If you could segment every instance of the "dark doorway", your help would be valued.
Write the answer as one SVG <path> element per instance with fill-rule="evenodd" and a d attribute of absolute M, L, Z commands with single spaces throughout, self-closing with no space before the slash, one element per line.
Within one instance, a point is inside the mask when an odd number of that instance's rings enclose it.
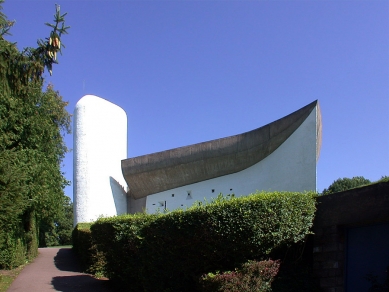
<path fill-rule="evenodd" d="M 373 283 L 367 279 L 369 275 L 376 279 L 378 284 L 383 284 L 387 279 L 387 271 L 389 264 L 389 223 L 384 224 L 374 225 L 360 227 L 350 228 L 347 231 L 347 246 L 346 253 L 347 257 L 346 264 L 346 291 L 349 292 L 364 291 L 368 292 Z"/>

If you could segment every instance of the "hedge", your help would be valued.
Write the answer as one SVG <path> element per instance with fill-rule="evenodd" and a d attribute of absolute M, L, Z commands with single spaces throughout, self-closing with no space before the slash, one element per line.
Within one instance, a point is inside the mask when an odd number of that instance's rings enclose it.
<path fill-rule="evenodd" d="M 34 211 L 28 210 L 20 216 L 19 220 L 9 225 L 4 224 L 4 222 L 1 222 L 0 227 L 0 269 L 10 269 L 15 268 L 35 258 L 38 254 L 38 230 L 36 217 Z"/>
<path fill-rule="evenodd" d="M 261 192 L 245 197 L 227 199 L 220 197 L 209 204 L 200 203 L 186 210 L 176 210 L 170 213 L 153 215 L 140 214 L 98 219 L 91 227 L 93 240 L 97 243 L 97 249 L 104 254 L 106 262 L 106 276 L 121 283 L 132 291 L 196 291 L 199 278 L 205 273 L 219 271 L 232 270 L 248 260 L 266 260 L 272 251 L 303 240 L 310 232 L 316 208 L 314 192 L 299 193 L 291 192 L 277 192 L 269 193 Z"/>
<path fill-rule="evenodd" d="M 78 223 L 74 229 L 72 233 L 73 250 L 76 252 L 81 263 L 82 269 L 86 272 L 94 274 L 97 276 L 103 276 L 105 273 L 105 265 L 106 267 L 105 257 L 103 253 L 97 250 L 97 247 L 92 237 L 90 229 L 92 223 Z"/>

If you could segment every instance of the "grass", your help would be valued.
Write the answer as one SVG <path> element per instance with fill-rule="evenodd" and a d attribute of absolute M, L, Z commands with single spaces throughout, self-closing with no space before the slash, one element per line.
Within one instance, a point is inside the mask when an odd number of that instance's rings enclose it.
<path fill-rule="evenodd" d="M 0 270 L 0 292 L 4 292 L 7 291 L 7 290 L 11 284 L 25 266 L 26 265 L 22 265 L 12 270 Z"/>

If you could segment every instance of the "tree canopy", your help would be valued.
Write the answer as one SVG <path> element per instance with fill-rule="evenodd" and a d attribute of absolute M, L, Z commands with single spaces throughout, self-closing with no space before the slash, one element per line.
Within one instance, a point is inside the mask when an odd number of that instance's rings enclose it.
<path fill-rule="evenodd" d="M 65 14 L 61 15 L 58 5 L 54 15 L 54 24 L 46 23 L 51 31 L 46 39 L 38 39 L 36 48 L 29 47 L 19 51 L 16 44 L 6 40 L 7 35 L 14 24 L 1 12 L 3 0 L 0 0 L 0 267 L 10 267 L 21 263 L 27 258 L 32 258 L 37 253 L 38 239 L 39 232 L 48 232 L 47 226 L 52 226 L 55 218 L 63 211 L 64 199 L 63 189 L 68 183 L 63 174 L 60 167 L 65 154 L 68 150 L 63 139 L 63 134 L 70 133 L 70 115 L 66 109 L 68 103 L 63 100 L 59 92 L 55 91 L 53 85 L 44 86 L 43 74 L 46 69 L 52 75 L 53 65 L 57 63 L 57 54 L 62 50 L 61 38 L 67 31 L 65 24 Z"/>
<path fill-rule="evenodd" d="M 371 183 L 371 181 L 367 179 L 362 176 L 355 176 L 357 177 L 349 178 L 340 178 L 334 181 L 328 188 L 323 190 L 322 194 L 325 195 L 329 194 L 343 191 L 366 185 Z"/>

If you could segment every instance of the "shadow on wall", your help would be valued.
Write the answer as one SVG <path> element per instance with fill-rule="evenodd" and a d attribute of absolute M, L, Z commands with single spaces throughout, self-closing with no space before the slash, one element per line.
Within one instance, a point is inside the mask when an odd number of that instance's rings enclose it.
<path fill-rule="evenodd" d="M 110 175 L 110 183 L 111 189 L 117 215 L 123 214 L 127 213 L 127 209 L 126 194 L 124 187 L 116 180 L 112 177 Z"/>

